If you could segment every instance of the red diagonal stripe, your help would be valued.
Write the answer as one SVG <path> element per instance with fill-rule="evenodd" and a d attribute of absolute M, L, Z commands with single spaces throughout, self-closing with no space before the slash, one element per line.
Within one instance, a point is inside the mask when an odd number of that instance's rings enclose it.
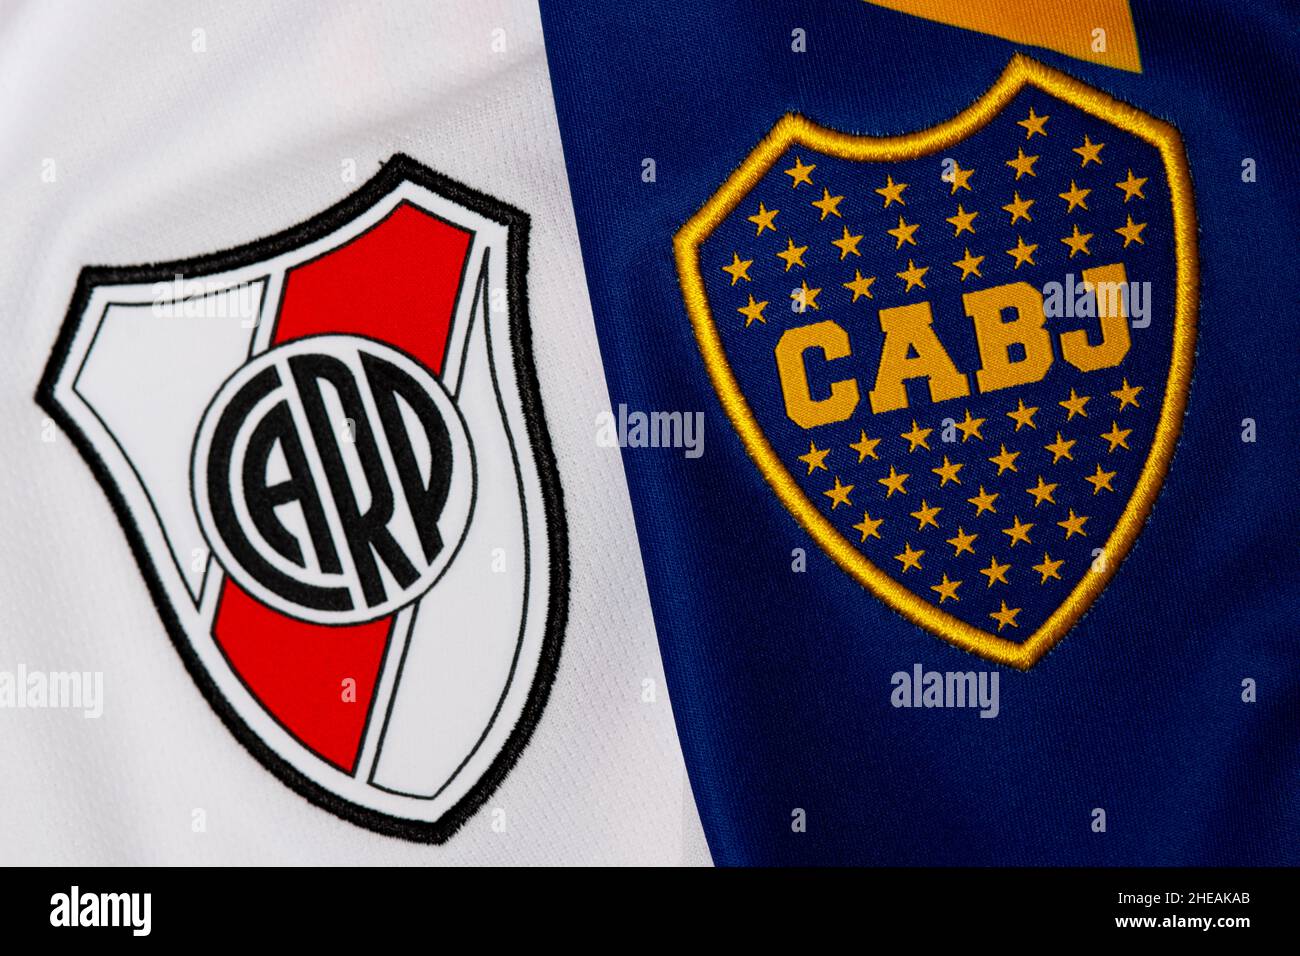
<path fill-rule="evenodd" d="M 440 374 L 472 234 L 403 202 L 376 226 L 325 255 L 288 271 L 273 344 L 320 333 L 356 333 L 399 347 Z M 319 756 L 350 773 L 354 772 L 392 624 L 391 616 L 361 625 L 331 627 L 301 622 L 264 606 L 227 577 L 212 632 L 232 668 L 259 701 L 290 733 Z M 355 680 L 355 702 L 344 701 L 343 681 Z"/>

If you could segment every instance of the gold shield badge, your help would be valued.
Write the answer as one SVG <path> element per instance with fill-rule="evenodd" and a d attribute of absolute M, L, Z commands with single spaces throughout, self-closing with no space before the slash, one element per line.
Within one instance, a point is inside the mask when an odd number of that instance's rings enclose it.
<path fill-rule="evenodd" d="M 708 374 L 746 450 L 783 505 L 841 568 L 904 617 L 960 648 L 1023 670 L 1032 666 L 1072 628 L 1113 577 L 1149 516 L 1175 450 L 1193 368 L 1197 292 L 1196 221 L 1183 145 L 1174 127 L 1029 58 L 1017 54 L 991 89 L 961 114 L 929 130 L 882 138 L 834 131 L 796 114 L 785 115 L 674 238 L 675 258 L 687 310 Z"/>

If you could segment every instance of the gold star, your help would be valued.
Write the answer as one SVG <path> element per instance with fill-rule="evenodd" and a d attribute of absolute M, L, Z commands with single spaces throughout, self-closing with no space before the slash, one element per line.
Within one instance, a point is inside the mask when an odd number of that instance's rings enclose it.
<path fill-rule="evenodd" d="M 930 470 L 941 477 L 941 488 L 945 486 L 950 481 L 961 484 L 957 474 L 964 465 L 961 463 L 951 463 L 945 454 L 942 466 Z"/>
<path fill-rule="evenodd" d="M 947 539 L 947 543 L 951 544 L 955 547 L 954 557 L 958 556 L 964 552 L 968 552 L 974 554 L 973 543 L 977 538 L 979 534 L 969 534 L 965 533 L 963 528 L 959 526 L 958 533 L 954 538 Z"/>
<path fill-rule="evenodd" d="M 1068 410 L 1067 422 L 1073 419 L 1076 414 L 1087 417 L 1085 406 L 1092 396 L 1078 396 L 1074 388 L 1071 388 L 1069 399 L 1057 403 Z"/>
<path fill-rule="evenodd" d="M 1055 464 L 1063 457 L 1069 460 L 1073 460 L 1071 450 L 1077 440 L 1063 440 L 1059 430 L 1056 434 L 1056 442 L 1044 446 L 1047 450 L 1053 452 L 1053 464 Z"/>
<path fill-rule="evenodd" d="M 981 484 L 978 496 L 966 500 L 977 507 L 976 518 L 985 511 L 996 513 L 994 503 L 999 496 L 999 493 L 987 493 Z"/>
<path fill-rule="evenodd" d="M 827 455 L 829 454 L 830 448 L 824 449 L 818 449 L 814 442 L 810 442 L 810 449 L 808 453 L 804 455 L 798 456 L 798 460 L 806 463 L 808 469 L 807 474 L 811 475 L 815 469 L 828 470 L 824 462 Z"/>
<path fill-rule="evenodd" d="M 853 294 L 852 302 L 856 302 L 860 296 L 865 296 L 868 298 L 874 298 L 870 290 L 872 283 L 876 282 L 876 277 L 862 277 L 860 270 L 855 270 L 855 278 L 850 282 L 842 283 L 843 287 L 849 289 Z"/>
<path fill-rule="evenodd" d="M 757 228 L 756 235 L 761 235 L 765 228 L 775 232 L 775 228 L 773 222 L 780 210 L 767 210 L 764 204 L 760 202 L 760 207 L 757 214 L 747 217 L 748 221 L 755 223 Z"/>
<path fill-rule="evenodd" d="M 892 202 L 897 202 L 905 206 L 906 204 L 901 195 L 903 190 L 907 188 L 908 184 L 904 183 L 896 183 L 892 180 L 892 176 L 887 176 L 887 184 L 883 187 L 873 190 L 884 198 L 884 208 L 888 208 Z"/>
<path fill-rule="evenodd" d="M 1039 246 L 1036 244 L 1025 244 L 1022 237 L 1018 236 L 1018 242 L 1016 247 L 1007 251 L 1007 254 L 1013 256 L 1016 260 L 1014 267 L 1016 269 L 1026 262 L 1031 265 L 1036 265 L 1033 258 L 1033 254 Z"/>
<path fill-rule="evenodd" d="M 746 316 L 746 328 L 755 320 L 765 324 L 765 318 L 763 314 L 764 308 L 769 304 L 768 301 L 756 302 L 753 296 L 749 295 L 749 300 L 747 305 L 737 309 L 737 311 Z"/>
<path fill-rule="evenodd" d="M 1117 447 L 1121 447 L 1128 451 L 1127 439 L 1133 429 L 1119 429 L 1117 423 L 1113 421 L 1111 430 L 1107 433 L 1103 433 L 1100 437 L 1108 441 L 1109 446 L 1108 452 L 1113 453 Z"/>
<path fill-rule="evenodd" d="M 1016 170 L 1016 174 L 1015 178 L 1018 182 L 1022 175 L 1026 174 L 1037 177 L 1032 165 L 1040 158 L 1038 155 L 1032 156 L 1026 156 L 1022 149 L 1018 149 L 1018 156 L 1014 159 L 1006 161 L 1006 165 L 1010 166 Z"/>
<path fill-rule="evenodd" d="M 835 484 L 833 488 L 822 493 L 832 500 L 832 512 L 839 504 L 852 505 L 848 494 L 853 491 L 854 485 L 843 485 L 838 475 L 835 478 Z"/>
<path fill-rule="evenodd" d="M 812 201 L 811 205 L 819 209 L 821 213 L 820 221 L 824 221 L 828 215 L 832 214 L 838 217 L 842 218 L 837 205 L 843 200 L 843 196 L 831 196 L 828 190 L 824 188 L 822 200 Z"/>
<path fill-rule="evenodd" d="M 1077 252 L 1081 252 L 1087 255 L 1091 254 L 1087 246 L 1088 241 L 1092 239 L 1094 234 L 1091 233 L 1081 234 L 1077 222 L 1073 226 L 1073 232 L 1071 236 L 1062 238 L 1060 241 L 1070 247 L 1070 252 L 1069 257 L 1073 258 Z"/>
<path fill-rule="evenodd" d="M 980 429 L 987 419 L 981 418 L 972 418 L 970 411 L 966 408 L 964 420 L 960 422 L 954 422 L 954 427 L 963 432 L 962 442 L 964 443 L 971 437 L 981 440 L 983 440 Z"/>
<path fill-rule="evenodd" d="M 904 219 L 900 214 L 898 227 L 885 231 L 897 239 L 896 249 L 900 249 L 905 242 L 915 246 L 917 244 L 913 236 L 920 223 L 907 224 Z"/>
<path fill-rule="evenodd" d="M 805 246 L 795 247 L 792 239 L 788 239 L 788 245 L 786 250 L 776 253 L 777 257 L 782 259 L 786 262 L 785 271 L 787 272 L 795 265 L 802 267 L 807 267 L 802 257 L 809 247 Z"/>
<path fill-rule="evenodd" d="M 751 281 L 748 271 L 749 267 L 753 264 L 753 260 L 740 260 L 738 254 L 733 251 L 733 260 L 732 264 L 722 267 L 722 271 L 728 272 L 731 276 L 731 285 L 733 286 L 741 279 L 747 281 Z"/>
<path fill-rule="evenodd" d="M 979 271 L 979 266 L 984 260 L 986 256 L 972 256 L 967 246 L 964 257 L 960 260 L 954 261 L 952 265 L 962 269 L 962 281 L 972 274 L 978 277 L 982 277 Z"/>
<path fill-rule="evenodd" d="M 988 458 L 988 460 L 998 466 L 998 476 L 1008 469 L 1014 472 L 1018 470 L 1015 465 L 1015 460 L 1021 452 L 1008 452 L 1004 444 L 1000 444 L 1000 454 Z"/>
<path fill-rule="evenodd" d="M 1009 528 L 1003 529 L 1003 533 L 1009 535 L 1010 539 L 1010 543 L 1009 547 L 1013 547 L 1018 542 L 1032 543 L 1029 537 L 1029 531 L 1034 527 L 1033 523 L 1022 523 L 1016 515 L 1013 519 L 1013 526 Z"/>
<path fill-rule="evenodd" d="M 978 211 L 965 212 L 961 204 L 959 204 L 957 214 L 944 220 L 954 225 L 954 237 L 959 236 L 962 231 L 968 231 L 974 234 L 974 230 L 972 224 L 973 220 L 979 215 Z"/>
<path fill-rule="evenodd" d="M 1146 199 L 1142 192 L 1142 188 L 1148 180 L 1147 178 L 1135 178 L 1131 169 L 1128 169 L 1126 179 L 1115 184 L 1117 188 L 1123 190 L 1125 194 L 1124 201 L 1126 203 L 1132 198 Z"/>
<path fill-rule="evenodd" d="M 928 502 L 923 499 L 921 508 L 910 515 L 918 520 L 918 531 L 923 529 L 928 525 L 938 528 L 936 516 L 943 508 L 928 506 Z"/>
<path fill-rule="evenodd" d="M 1111 482 L 1117 473 L 1113 471 L 1109 472 L 1102 471 L 1099 462 L 1096 467 L 1096 471 L 1093 475 L 1085 476 L 1085 480 L 1092 484 L 1094 488 L 1094 495 L 1099 494 L 1102 489 L 1114 492 Z"/>
<path fill-rule="evenodd" d="M 1022 397 L 1018 401 L 1018 408 L 1005 414 L 1016 422 L 1016 426 L 1015 431 L 1018 432 L 1022 426 L 1026 426 L 1036 429 L 1036 425 L 1033 420 L 1033 417 L 1039 409 L 1038 407 L 1025 407 Z"/>
<path fill-rule="evenodd" d="M 1025 120 L 1017 121 L 1017 125 L 1020 125 L 1026 129 L 1026 139 L 1029 139 L 1036 133 L 1046 137 L 1047 135 L 1043 126 L 1050 116 L 1037 116 L 1031 106 L 1029 115 Z"/>
<path fill-rule="evenodd" d="M 831 243 L 840 249 L 840 260 L 843 261 L 849 253 L 860 257 L 860 253 L 857 247 L 859 242 L 864 238 L 863 235 L 851 235 L 846 225 L 844 226 L 842 238 L 836 240 L 832 240 Z"/>
<path fill-rule="evenodd" d="M 916 267 L 912 259 L 908 259 L 908 269 L 902 272 L 895 273 L 898 277 L 905 280 L 907 284 L 904 291 L 910 291 L 914 285 L 918 285 L 922 288 L 926 288 L 923 277 L 930 267 Z"/>
<path fill-rule="evenodd" d="M 1072 211 L 1078 206 L 1086 211 L 1088 208 L 1086 204 L 1086 198 L 1090 193 L 1092 189 L 1080 189 L 1072 178 L 1070 185 L 1070 190 L 1059 194 L 1060 197 L 1068 202 L 1067 214 Z"/>
<path fill-rule="evenodd" d="M 1090 161 L 1100 165 L 1101 161 L 1099 157 L 1100 150 L 1104 147 L 1105 143 L 1092 143 L 1088 136 L 1085 135 L 1084 142 L 1080 147 L 1076 147 L 1071 150 L 1081 155 L 1081 168 L 1086 166 Z"/>
<path fill-rule="evenodd" d="M 1056 504 L 1052 496 L 1058 485 L 1057 483 L 1045 483 L 1041 475 L 1039 475 L 1036 486 L 1025 490 L 1035 497 L 1035 507 L 1041 504 L 1045 501 L 1052 504 Z"/>
<path fill-rule="evenodd" d="M 1022 608 L 1008 608 L 1005 601 L 1001 601 L 1001 610 L 996 612 L 991 612 L 989 616 L 998 622 L 998 632 L 1001 632 L 1003 626 L 1008 625 L 1014 627 L 1018 627 L 1016 620 L 1016 615 L 1021 612 Z"/>
<path fill-rule="evenodd" d="M 891 497 L 896 491 L 903 494 L 907 493 L 903 483 L 911 476 L 907 473 L 897 473 L 891 464 L 889 477 L 878 479 L 878 483 L 884 485 L 887 489 L 887 499 Z"/>
<path fill-rule="evenodd" d="M 912 568 L 921 569 L 920 559 L 924 554 L 925 550 L 912 550 L 909 543 L 905 543 L 905 551 L 894 557 L 903 564 L 901 574 Z"/>
<path fill-rule="evenodd" d="M 792 188 L 797 189 L 798 185 L 805 183 L 813 185 L 811 178 L 811 172 L 816 168 L 816 164 L 806 165 L 802 163 L 801 157 L 797 156 L 795 166 L 783 171 L 792 177 Z"/>
<path fill-rule="evenodd" d="M 1120 401 L 1119 412 L 1129 405 L 1131 405 L 1136 408 L 1141 407 L 1137 401 L 1137 395 L 1144 389 L 1139 386 L 1129 386 L 1125 377 L 1121 389 L 1109 393 Z"/>
<path fill-rule="evenodd" d="M 959 188 L 963 188 L 972 192 L 969 180 L 974 171 L 973 167 L 969 169 L 962 169 L 959 163 L 954 161 L 954 169 L 952 173 L 951 184 L 951 194 L 955 194 Z"/>
<path fill-rule="evenodd" d="M 848 447 L 858 452 L 858 464 L 862 463 L 868 456 L 874 459 L 878 459 L 876 448 L 882 439 L 868 439 L 864 430 L 860 430 L 860 438 L 858 442 L 851 443 Z"/>
<path fill-rule="evenodd" d="M 801 288 L 792 290 L 791 297 L 798 305 L 798 311 L 802 312 L 809 308 L 820 311 L 816 299 L 822 288 L 809 288 L 806 281 L 801 280 Z"/>
<path fill-rule="evenodd" d="M 1034 200 L 1030 199 L 1022 199 L 1017 192 L 1013 192 L 1013 202 L 1002 206 L 1003 209 L 1011 214 L 1010 224 L 1013 225 L 1021 218 L 1032 222 L 1032 218 L 1028 212 L 1029 208 L 1033 205 Z"/>
<path fill-rule="evenodd" d="M 908 452 L 913 452 L 919 446 L 928 450 L 930 449 L 926 440 L 933 430 L 930 428 L 923 429 L 919 428 L 915 419 L 913 419 L 911 430 L 901 434 L 901 437 L 909 441 L 910 445 Z"/>
<path fill-rule="evenodd" d="M 1124 247 L 1126 248 L 1131 242 L 1135 241 L 1141 244 L 1145 244 L 1141 237 L 1141 233 L 1148 223 L 1134 223 L 1130 214 L 1126 219 L 1126 225 L 1113 230 L 1125 238 Z"/>
<path fill-rule="evenodd" d="M 959 600 L 956 593 L 957 588 L 963 583 L 961 580 L 954 581 L 950 581 L 945 571 L 941 584 L 931 586 L 931 590 L 933 590 L 940 594 L 940 604 L 950 598 L 956 601 Z"/>
<path fill-rule="evenodd" d="M 1068 519 L 1056 523 L 1066 530 L 1066 538 L 1067 540 L 1075 534 L 1086 536 L 1086 532 L 1083 529 L 1083 524 L 1088 520 L 1088 516 L 1077 516 L 1071 507 Z"/>
<path fill-rule="evenodd" d="M 1043 563 L 1032 566 L 1032 569 L 1040 573 L 1042 577 L 1040 584 L 1045 584 L 1049 578 L 1062 579 L 1059 570 L 1064 561 L 1060 559 L 1053 561 L 1047 552 L 1044 552 Z"/>
<path fill-rule="evenodd" d="M 879 527 L 883 522 L 884 518 L 876 519 L 871 519 L 869 513 L 864 511 L 863 521 L 852 526 L 855 530 L 859 530 L 862 536 L 860 543 L 864 543 L 869 536 L 880 539 Z"/>
<path fill-rule="evenodd" d="M 1011 564 L 999 564 L 995 557 L 991 556 L 990 561 L 990 566 L 986 569 L 981 569 L 980 573 L 985 575 L 988 579 L 987 587 L 991 588 L 995 581 L 999 581 L 1005 584 L 1009 583 L 1005 577 L 1006 571 L 1011 568 Z"/>

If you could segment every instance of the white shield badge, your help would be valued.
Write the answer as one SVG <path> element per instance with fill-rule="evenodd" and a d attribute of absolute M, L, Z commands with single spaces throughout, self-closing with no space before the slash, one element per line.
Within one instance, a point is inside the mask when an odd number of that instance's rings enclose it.
<path fill-rule="evenodd" d="M 567 607 L 567 559 L 563 504 L 531 356 L 526 287 L 528 219 L 525 214 L 398 155 L 352 196 L 298 227 L 229 251 L 159 265 L 84 268 L 37 399 L 74 440 L 114 505 L 171 638 L 206 698 L 249 751 L 310 801 L 362 826 L 409 839 L 441 843 L 481 805 L 513 765 L 539 719 L 558 661 Z"/>

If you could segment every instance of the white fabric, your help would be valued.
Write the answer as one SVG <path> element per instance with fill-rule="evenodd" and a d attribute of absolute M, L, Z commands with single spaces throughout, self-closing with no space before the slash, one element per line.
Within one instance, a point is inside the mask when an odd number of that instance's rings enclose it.
<path fill-rule="evenodd" d="M 97 864 L 418 864 L 708 863 L 708 856 L 685 775 L 663 678 L 618 450 L 596 447 L 594 422 L 608 403 L 572 215 L 536 6 L 525 2 L 193 4 L 160 0 L 127 4 L 54 3 L 6 4 L 0 23 L 0 291 L 5 337 L 0 357 L 0 509 L 4 517 L 0 585 L 0 671 L 103 671 L 103 717 L 88 720 L 77 710 L 0 710 L 0 863 Z M 246 752 L 203 700 L 170 643 L 107 499 L 70 441 L 49 423 L 32 398 L 83 265 L 141 264 L 222 250 L 297 224 L 350 193 L 396 151 L 525 210 L 533 217 L 529 278 L 536 364 L 566 500 L 572 576 L 569 623 L 551 700 L 519 763 L 483 809 L 443 847 L 414 844 L 372 833 L 309 805 Z"/>

